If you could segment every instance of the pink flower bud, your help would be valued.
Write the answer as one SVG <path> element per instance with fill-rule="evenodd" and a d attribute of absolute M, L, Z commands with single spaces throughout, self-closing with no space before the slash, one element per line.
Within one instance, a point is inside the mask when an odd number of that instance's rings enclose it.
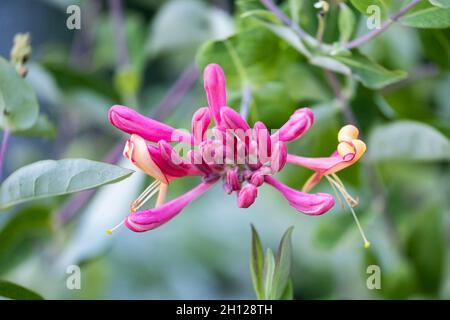
<path fill-rule="evenodd" d="M 209 109 L 205 107 L 198 109 L 194 114 L 192 120 L 192 135 L 194 140 L 194 144 L 197 144 L 204 140 L 205 132 L 206 132 L 211 121 L 211 118 Z"/>
<path fill-rule="evenodd" d="M 251 206 L 254 202 L 256 200 L 257 194 L 257 187 L 252 184 L 247 184 L 240 190 L 238 196 L 237 200 L 239 208 L 247 208 Z"/>
<path fill-rule="evenodd" d="M 226 84 L 225 77 L 223 71 L 219 65 L 215 64 L 209 64 L 204 71 L 204 86 L 206 93 L 209 107 L 214 118 L 217 124 L 220 124 L 221 120 L 220 115 L 220 108 L 226 105 Z"/>
<path fill-rule="evenodd" d="M 241 185 L 239 180 L 238 171 L 239 169 L 237 168 L 233 168 L 235 169 L 228 170 L 226 174 L 226 182 L 230 187 L 232 192 L 233 191 L 237 191 L 241 189 Z"/>
<path fill-rule="evenodd" d="M 312 125 L 314 120 L 314 116 L 312 111 L 308 108 L 302 108 L 297 110 L 292 114 L 287 122 L 280 128 L 278 132 L 280 141 L 285 141 L 285 142 L 294 140 L 298 138 L 304 134 Z"/>

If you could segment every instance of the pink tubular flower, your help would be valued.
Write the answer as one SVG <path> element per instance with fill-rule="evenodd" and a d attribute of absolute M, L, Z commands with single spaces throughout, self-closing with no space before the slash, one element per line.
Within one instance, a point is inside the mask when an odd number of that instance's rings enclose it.
<path fill-rule="evenodd" d="M 124 155 L 137 167 L 156 180 L 132 203 L 129 214 L 123 222 L 131 231 L 142 232 L 156 228 L 175 217 L 191 202 L 221 180 L 226 194 L 237 193 L 237 203 L 240 208 L 247 208 L 255 202 L 259 187 L 266 183 L 278 190 L 296 210 L 308 215 L 320 215 L 328 211 L 335 204 L 332 195 L 324 193 L 311 194 L 295 190 L 276 180 L 273 176 L 284 168 L 286 163 L 295 163 L 314 170 L 322 175 L 338 170 L 358 160 L 362 154 L 360 140 L 356 139 L 355 132 L 348 130 L 340 134 L 337 155 L 317 161 L 288 154 L 286 142 L 293 141 L 307 132 L 314 122 L 314 116 L 310 109 L 302 108 L 295 111 L 286 123 L 274 134 L 270 135 L 266 126 L 261 122 L 256 122 L 252 128 L 240 114 L 226 105 L 226 87 L 224 73 L 218 64 L 210 64 L 204 70 L 204 85 L 209 106 L 198 109 L 194 114 L 192 120 L 192 135 L 141 115 L 132 109 L 122 106 L 112 106 L 109 111 L 109 118 L 112 125 L 131 135 L 125 146 Z M 191 190 L 169 202 L 165 202 L 167 188 L 173 180 L 185 176 L 201 176 L 202 182 Z M 181 157 L 169 142 L 179 142 L 191 147 L 185 158 Z M 159 192 L 155 208 L 138 211 L 145 202 Z M 215 120 L 211 130 L 207 132 L 212 120 Z"/>

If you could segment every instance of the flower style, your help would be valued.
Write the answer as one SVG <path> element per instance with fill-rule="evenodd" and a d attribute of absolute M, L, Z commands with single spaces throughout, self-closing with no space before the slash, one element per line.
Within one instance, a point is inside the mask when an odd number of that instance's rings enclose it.
<path fill-rule="evenodd" d="M 307 193 L 318 181 L 321 176 L 331 174 L 357 161 L 365 151 L 364 143 L 356 139 L 358 133 L 355 127 L 345 127 L 340 131 L 338 151 L 329 158 L 308 159 L 288 154 L 286 143 L 297 139 L 307 132 L 314 122 L 313 112 L 308 108 L 301 108 L 295 111 L 284 125 L 272 135 L 264 124 L 258 120 L 252 128 L 235 110 L 227 106 L 226 95 L 226 84 L 223 71 L 218 64 L 209 64 L 204 71 L 204 85 L 209 106 L 198 109 L 193 115 L 191 133 L 187 133 L 143 116 L 128 107 L 116 105 L 109 109 L 109 119 L 112 125 L 131 135 L 125 146 L 124 155 L 137 167 L 156 180 L 132 203 L 129 214 L 123 222 L 132 231 L 141 232 L 153 229 L 172 219 L 188 205 L 218 182 L 222 181 L 224 190 L 227 194 L 236 193 L 238 207 L 247 208 L 255 202 L 258 194 L 258 189 L 264 182 L 278 190 L 296 210 L 308 215 L 321 215 L 334 206 L 334 199 L 329 193 Z M 274 178 L 275 174 L 282 170 L 286 163 L 292 163 L 306 167 L 316 171 L 315 177 L 309 184 L 305 191 L 300 191 L 290 188 Z M 168 202 L 164 202 L 168 187 L 173 180 L 185 176 L 200 176 L 203 181 L 191 190 Z M 181 143 L 189 146 L 190 150 L 185 158 L 181 157 L 172 146 L 171 142 Z M 141 206 L 159 191 L 156 207 L 138 211 Z M 145 140 L 152 142 L 148 145 Z"/>

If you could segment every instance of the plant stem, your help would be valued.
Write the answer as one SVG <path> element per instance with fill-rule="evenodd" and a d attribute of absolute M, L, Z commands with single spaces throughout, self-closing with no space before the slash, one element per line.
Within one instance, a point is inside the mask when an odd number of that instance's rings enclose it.
<path fill-rule="evenodd" d="M 320 13 L 317 15 L 318 19 L 318 27 L 316 35 L 316 38 L 319 43 L 322 43 L 323 39 L 324 32 L 325 30 L 325 26 L 326 22 L 325 13 Z"/>
<path fill-rule="evenodd" d="M 5 130 L 3 135 L 1 147 L 0 152 L 0 180 L 1 180 L 3 175 L 3 171 L 5 156 L 6 150 L 8 146 L 10 136 L 10 132 L 9 130 Z"/>
<path fill-rule="evenodd" d="M 335 95 L 341 104 L 343 114 L 345 119 L 347 123 L 357 126 L 357 121 L 351 109 L 351 107 L 348 101 L 348 100 L 343 93 L 336 76 L 332 71 L 328 70 L 324 70 L 326 77 L 327 80 Z"/>
<path fill-rule="evenodd" d="M 368 33 L 360 37 L 355 39 L 348 43 L 343 46 L 347 49 L 351 49 L 359 46 L 369 41 L 378 35 L 383 32 L 391 25 L 401 17 L 405 14 L 422 0 L 413 0 L 401 9 L 395 14 L 391 17 L 382 23 L 381 28 L 375 29 Z"/>
<path fill-rule="evenodd" d="M 305 39 L 305 40 L 311 37 L 308 33 L 295 23 L 287 16 L 276 6 L 272 0 L 261 0 L 261 2 L 265 7 L 276 15 L 285 25 L 289 27 L 301 38 Z"/>
<path fill-rule="evenodd" d="M 112 19 L 112 23 L 114 34 L 116 50 L 116 58 L 118 69 L 125 67 L 129 64 L 129 59 L 127 47 L 127 43 L 125 33 L 122 0 L 109 0 L 109 5 L 111 12 Z"/>
<path fill-rule="evenodd" d="M 242 91 L 242 96 L 240 110 L 240 115 L 241 115 L 243 119 L 247 120 L 249 111 L 249 109 L 252 97 L 252 91 L 250 85 L 246 84 L 244 84 Z"/>

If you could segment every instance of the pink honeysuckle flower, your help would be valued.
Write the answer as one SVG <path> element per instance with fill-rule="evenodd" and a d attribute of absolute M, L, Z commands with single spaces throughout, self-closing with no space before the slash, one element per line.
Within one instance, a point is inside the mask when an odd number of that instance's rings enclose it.
<path fill-rule="evenodd" d="M 329 194 L 323 193 L 311 194 L 295 190 L 276 180 L 273 176 L 283 169 L 287 162 L 300 164 L 316 170 L 320 167 L 310 167 L 303 162 L 287 152 L 286 142 L 293 141 L 307 132 L 314 122 L 313 112 L 308 108 L 297 109 L 282 128 L 271 136 L 265 124 L 259 121 L 251 128 L 238 112 L 226 105 L 226 87 L 224 73 L 218 64 L 210 64 L 204 69 L 204 85 L 207 97 L 208 107 L 201 108 L 194 113 L 192 120 L 192 134 L 187 133 L 143 116 L 131 109 L 123 106 L 112 106 L 109 111 L 109 118 L 112 125 L 131 135 L 125 146 L 124 154 L 137 167 L 156 180 L 132 203 L 129 214 L 123 222 L 132 231 L 141 232 L 153 229 L 167 222 L 177 215 L 190 203 L 219 181 L 222 181 L 226 194 L 237 193 L 237 207 L 247 208 L 255 202 L 259 187 L 266 183 L 278 190 L 296 210 L 308 215 L 321 215 L 334 206 L 334 198 Z M 165 198 L 168 187 L 173 180 L 186 176 L 200 176 L 202 180 L 200 184 L 184 194 L 166 203 Z M 359 146 L 343 132 L 340 142 L 349 144 L 338 147 L 339 154 L 348 163 L 351 151 Z M 191 148 L 183 159 L 175 150 L 169 142 L 179 142 Z M 159 195 L 154 208 L 138 211 L 140 207 L 159 191 Z M 343 168 L 339 161 L 334 161 L 330 168 Z M 215 124 L 207 132 L 213 119 Z M 356 152 L 352 159 L 361 157 Z M 327 170 L 319 172 L 329 174 Z M 152 143 L 147 144 L 145 139 Z"/>
<path fill-rule="evenodd" d="M 359 131 L 354 125 L 346 125 L 339 130 L 338 137 L 338 144 L 337 149 L 330 157 L 312 158 L 303 157 L 291 154 L 287 155 L 287 162 L 308 168 L 316 172 L 306 181 L 302 190 L 307 193 L 320 182 L 321 178 L 325 176 L 328 181 L 335 192 L 336 196 L 343 206 L 337 191 L 339 191 L 351 211 L 363 239 L 365 247 L 368 248 L 370 244 L 364 233 L 353 209 L 358 204 L 358 200 L 353 198 L 348 192 L 342 182 L 336 174 L 339 171 L 344 169 L 358 161 L 362 157 L 366 150 L 366 146 L 364 142 L 358 139 Z"/>

